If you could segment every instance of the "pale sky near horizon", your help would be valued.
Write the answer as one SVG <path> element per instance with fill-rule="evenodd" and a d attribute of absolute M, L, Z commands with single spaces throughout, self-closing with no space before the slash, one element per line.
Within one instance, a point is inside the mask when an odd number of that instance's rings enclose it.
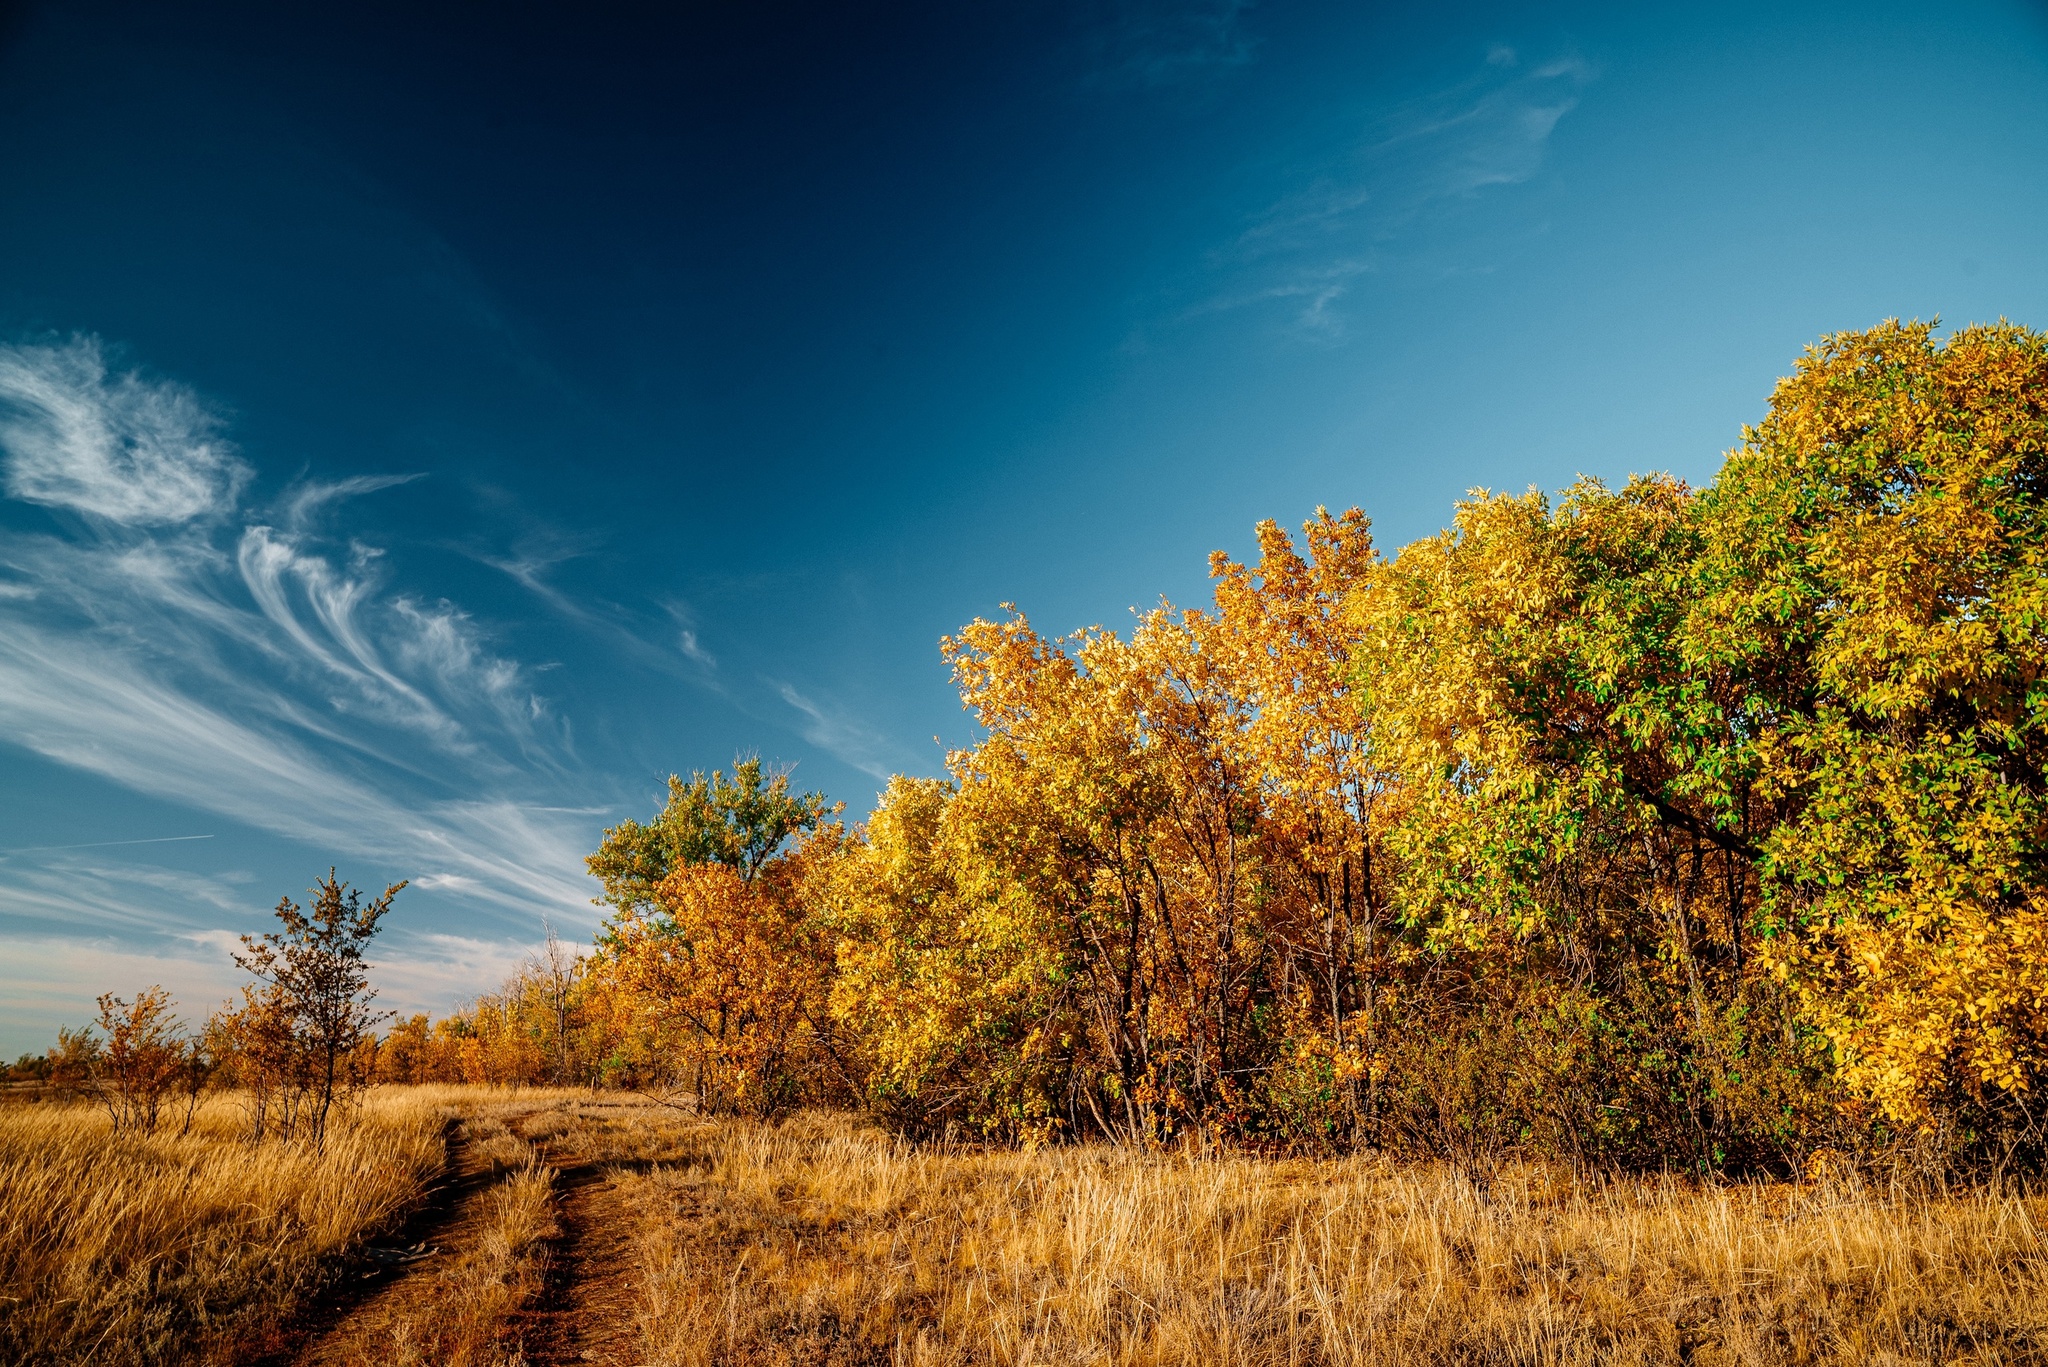
<path fill-rule="evenodd" d="M 2048 325 L 2048 9 L 2041 4 L 1413 5 L 1061 0 L 1003 6 L 0 5 L 0 830 L 0 1053 L 39 1049 L 100 993 L 164 982 L 196 1019 L 235 985 L 227 948 L 330 866 L 370 890 L 408 877 L 377 959 L 386 1004 L 438 1012 L 497 981 L 553 923 L 575 940 L 597 925 L 581 860 L 605 825 L 655 809 L 664 777 L 757 753 L 861 813 L 890 772 L 937 772 L 946 747 L 973 739 L 936 649 L 940 635 L 1013 601 L 1047 630 L 1125 622 L 1131 607 L 1202 599 L 1209 550 L 1249 553 L 1256 521 L 1361 505 L 1388 549 L 1443 526 L 1461 493 L 1664 470 L 1704 483 L 1806 343 L 1893 316 Z"/>

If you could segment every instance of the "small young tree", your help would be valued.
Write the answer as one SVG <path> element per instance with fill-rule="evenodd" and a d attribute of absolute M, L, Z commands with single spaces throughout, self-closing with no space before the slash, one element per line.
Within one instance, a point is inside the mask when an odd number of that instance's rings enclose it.
<path fill-rule="evenodd" d="M 334 1102 L 368 1080 L 355 1065 L 359 1043 L 385 1015 L 371 1008 L 375 993 L 369 986 L 365 953 L 398 891 L 408 885 L 403 880 L 366 905 L 356 890 L 338 881 L 332 868 L 328 877 L 316 884 L 310 912 L 284 897 L 275 912 L 283 930 L 242 938 L 246 952 L 235 955 L 236 963 L 273 990 L 276 1007 L 289 1013 L 293 1050 L 304 1069 L 304 1126 L 316 1146 L 322 1145 Z"/>
<path fill-rule="evenodd" d="M 61 1094 L 92 1096 L 94 1074 L 100 1058 L 100 1040 L 90 1025 L 76 1030 L 59 1027 L 57 1044 L 47 1051 L 44 1074 L 49 1084 Z"/>
<path fill-rule="evenodd" d="M 99 1094 L 117 1129 L 154 1133 L 163 1099 L 186 1071 L 186 1049 L 168 992 L 158 985 L 141 992 L 132 1002 L 107 993 L 98 997 L 98 1026 L 106 1038 L 100 1051 Z"/>
<path fill-rule="evenodd" d="M 160 986 L 144 989 L 132 1002 L 110 993 L 99 996 L 97 1022 L 78 1031 L 59 1030 L 59 1044 L 48 1053 L 48 1077 L 58 1088 L 87 1096 L 105 1108 L 115 1130 L 151 1133 L 157 1128 L 164 1099 L 187 1075 L 198 1050 L 182 1037 L 168 992 Z"/>
<path fill-rule="evenodd" d="M 271 1131 L 287 1141 L 295 1135 L 306 1085 L 307 1065 L 298 1035 L 296 1012 L 287 994 L 274 983 L 245 986 L 241 1005 L 225 1004 L 208 1020 L 203 1046 L 229 1083 L 244 1092 L 251 1123 L 250 1140 L 259 1141 Z"/>

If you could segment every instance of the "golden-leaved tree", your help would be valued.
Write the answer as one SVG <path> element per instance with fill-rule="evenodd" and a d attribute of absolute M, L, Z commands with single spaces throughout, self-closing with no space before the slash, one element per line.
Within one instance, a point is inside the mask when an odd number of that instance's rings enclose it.
<path fill-rule="evenodd" d="M 1832 1043 L 1842 1083 L 1894 1128 L 1940 1126 L 1962 1141 L 1988 1129 L 2031 1133 L 2048 1052 L 2048 803 L 2044 803 L 2048 674 L 2048 338 L 2010 325 L 1966 328 L 1939 342 L 1928 325 L 1894 325 L 1832 337 L 1808 352 L 1702 501 L 1703 549 L 1689 634 L 1697 659 L 1744 674 L 1759 697 L 1753 743 L 1756 793 L 1785 814 L 1763 837 L 1765 952 L 1798 994 L 1800 1015 Z"/>
<path fill-rule="evenodd" d="M 687 1087 L 698 1107 L 772 1113 L 846 1083 L 831 1029 L 828 998 L 834 943 L 813 910 L 811 886 L 834 856 L 841 834 L 824 799 L 790 792 L 787 774 L 769 776 L 757 758 L 738 762 L 730 779 L 721 772 L 670 781 L 670 802 L 653 823 L 626 822 L 611 830 L 589 862 L 613 909 L 589 975 L 615 1071 Z"/>
<path fill-rule="evenodd" d="M 1371 1076 L 1374 966 L 1384 957 L 1389 912 L 1367 834 L 1386 799 L 1345 674 L 1351 646 L 1341 596 L 1371 558 L 1365 521 L 1355 514 L 1311 523 L 1306 559 L 1270 524 L 1256 570 L 1219 557 L 1214 611 L 1147 613 L 1127 641 L 1100 630 L 1052 641 L 1021 617 L 972 623 L 945 644 L 965 701 L 989 735 L 951 758 L 951 782 L 898 780 L 850 847 L 836 890 L 839 1018 L 869 1045 L 874 1094 L 900 1113 L 1019 1135 L 1094 1131 L 1132 1140 L 1160 1140 L 1190 1127 L 1233 1131 L 1287 1124 L 1333 1139 L 1349 1133 L 1360 1079 Z"/>

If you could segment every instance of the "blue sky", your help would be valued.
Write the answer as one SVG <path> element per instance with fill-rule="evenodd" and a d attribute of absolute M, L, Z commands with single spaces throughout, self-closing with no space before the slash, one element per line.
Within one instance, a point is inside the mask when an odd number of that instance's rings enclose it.
<path fill-rule="evenodd" d="M 664 776 L 756 753 L 861 812 L 890 771 L 932 772 L 970 734 L 936 649 L 940 635 L 1011 600 L 1049 630 L 1123 622 L 1134 605 L 1200 599 L 1209 550 L 1249 551 L 1255 521 L 1359 504 L 1389 549 L 1440 527 L 1460 493 L 1660 469 L 1704 482 L 1806 342 L 1890 316 L 2048 323 L 2048 11 L 2039 5 L 1406 6 L 1066 1 L 1008 6 L 347 7 L 27 5 L 0 14 L 0 955 L 0 1052 L 39 1048 L 99 992 L 165 982 L 198 1017 L 234 985 L 226 947 L 331 864 L 360 886 L 408 877 L 378 962 L 388 1005 L 438 1010 L 491 985 L 554 923 L 575 939 L 597 924 L 580 862 L 606 824 L 652 811 Z"/>

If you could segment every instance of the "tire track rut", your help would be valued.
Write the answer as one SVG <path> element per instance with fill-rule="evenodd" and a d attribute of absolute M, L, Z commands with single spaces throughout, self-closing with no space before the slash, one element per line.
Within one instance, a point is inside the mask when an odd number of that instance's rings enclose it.
<path fill-rule="evenodd" d="M 350 1367 L 354 1364 L 458 1364 L 484 1361 L 499 1340 L 505 1298 L 515 1298 L 541 1251 L 507 1245 L 508 1213 L 523 1196 L 526 1212 L 547 1227 L 541 1173 L 532 1166 L 537 1154 L 507 1128 L 531 1116 L 532 1111 L 484 1118 L 473 1116 L 450 1122 L 447 1174 L 393 1242 L 424 1254 L 390 1256 L 390 1249 L 367 1249 L 358 1275 L 340 1285 L 304 1318 L 295 1353 L 279 1352 L 268 1360 L 280 1367 Z"/>
<path fill-rule="evenodd" d="M 590 1162 L 557 1170 L 557 1217 L 562 1233 L 551 1247 L 547 1283 L 512 1319 L 507 1337 L 518 1343 L 528 1367 L 564 1367 L 592 1363 L 631 1367 L 638 1362 L 637 1285 L 632 1215 L 609 1164 Z"/>

